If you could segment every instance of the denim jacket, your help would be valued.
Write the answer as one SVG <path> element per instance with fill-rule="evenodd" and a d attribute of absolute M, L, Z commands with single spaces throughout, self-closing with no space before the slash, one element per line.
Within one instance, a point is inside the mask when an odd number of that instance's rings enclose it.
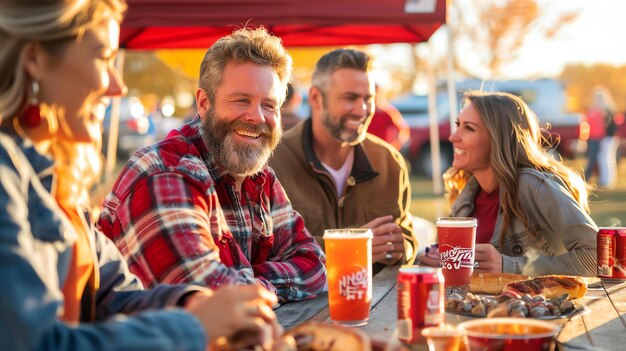
<path fill-rule="evenodd" d="M 92 240 L 97 256 L 100 279 L 100 287 L 96 294 L 95 323 L 71 325 L 58 319 L 63 307 L 63 295 L 60 288 L 66 278 L 71 257 L 70 249 L 77 236 L 75 231 L 50 194 L 53 184 L 52 161 L 21 140 L 12 138 L 0 132 L 0 283 L 0 349 L 16 351 L 29 350 L 204 350 L 206 342 L 206 336 L 198 320 L 180 308 L 160 309 L 167 306 L 175 307 L 182 296 L 199 288 L 188 286 L 160 286 L 146 292 L 135 275 L 131 273 L 116 247 L 102 234 L 94 230 Z"/>
<path fill-rule="evenodd" d="M 502 207 L 499 211 L 491 242 L 503 256 L 503 272 L 534 276 L 550 274 L 558 274 L 588 276 L 596 276 L 596 237 L 598 229 L 595 223 L 574 199 L 557 176 L 528 168 L 523 168 L 518 171 L 518 194 L 520 206 L 528 215 L 530 231 L 518 219 L 514 219 L 508 228 L 502 248 L 500 237 L 503 219 Z M 452 216 L 468 216 L 473 212 L 475 199 L 480 189 L 476 179 L 472 177 L 452 206 Z"/>

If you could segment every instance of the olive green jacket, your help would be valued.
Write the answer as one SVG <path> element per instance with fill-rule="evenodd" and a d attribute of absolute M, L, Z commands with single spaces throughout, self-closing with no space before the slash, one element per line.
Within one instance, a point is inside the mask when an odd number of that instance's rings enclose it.
<path fill-rule="evenodd" d="M 410 258 L 418 243 L 412 233 L 412 217 L 409 212 L 410 200 L 410 183 L 404 157 L 388 143 L 372 135 L 368 134 L 365 140 L 355 147 L 354 162 L 343 196 L 338 196 L 334 182 L 313 151 L 312 126 L 310 117 L 285 133 L 281 143 L 270 160 L 270 164 L 284 188 L 295 210 L 301 214 L 305 221 L 305 225 L 323 247 L 322 235 L 325 229 L 353 227 L 359 227 L 380 216 L 393 215 L 397 223 L 402 227 L 405 238 L 405 256 Z"/>
<path fill-rule="evenodd" d="M 550 274 L 558 274 L 588 276 L 596 276 L 597 265 L 596 242 L 598 227 L 567 190 L 561 180 L 555 175 L 538 171 L 530 168 L 523 168 L 518 171 L 518 192 L 521 207 L 528 215 L 530 231 L 519 219 L 514 219 L 504 236 L 504 244 L 500 246 L 501 229 L 503 225 L 503 213 L 500 207 L 491 243 L 503 256 L 503 272 L 536 276 Z M 452 216 L 469 216 L 474 210 L 474 200 L 481 188 L 472 176 L 454 203 L 452 209 Z"/>

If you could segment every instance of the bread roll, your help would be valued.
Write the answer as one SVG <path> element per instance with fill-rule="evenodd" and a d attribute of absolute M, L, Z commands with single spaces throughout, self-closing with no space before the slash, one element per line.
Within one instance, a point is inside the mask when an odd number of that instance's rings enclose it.
<path fill-rule="evenodd" d="M 521 295 L 525 294 L 529 294 L 533 296 L 541 294 L 547 299 L 549 299 L 560 296 L 567 293 L 570 299 L 580 298 L 584 296 L 587 290 L 587 284 L 583 278 L 576 276 L 554 275 L 549 275 L 545 276 L 541 276 L 527 281 L 507 284 L 503 290 L 503 292 L 512 291 Z"/>
<path fill-rule="evenodd" d="M 360 330 L 356 329 L 342 327 L 329 324 L 309 322 L 296 327 L 288 331 L 287 334 L 295 338 L 297 346 L 297 350 L 302 351 L 343 351 L 347 350 L 356 351 L 371 351 L 371 344 L 368 336 Z"/>
<path fill-rule="evenodd" d="M 472 274 L 470 285 L 470 291 L 473 293 L 478 293 L 494 295 L 500 294 L 505 286 L 509 283 L 531 279 L 529 276 L 505 273 L 482 273 L 476 272 Z"/>

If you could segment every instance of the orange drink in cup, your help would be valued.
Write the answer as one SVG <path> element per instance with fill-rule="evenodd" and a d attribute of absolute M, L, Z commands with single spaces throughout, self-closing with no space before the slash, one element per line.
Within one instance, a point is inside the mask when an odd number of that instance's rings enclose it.
<path fill-rule="evenodd" d="M 428 345 L 429 351 L 455 351 L 464 350 L 463 339 L 463 334 L 455 327 L 444 323 L 443 325 L 430 327 L 423 329 L 421 333 L 426 339 Z"/>
<path fill-rule="evenodd" d="M 330 318 L 335 323 L 347 326 L 361 326 L 367 324 L 369 317 L 372 294 L 372 261 L 371 257 L 373 232 L 369 229 L 331 229 L 325 231 L 323 239 L 325 244 Z"/>
<path fill-rule="evenodd" d="M 446 288 L 454 287 L 465 288 L 469 286 L 470 281 L 474 265 L 475 243 L 477 219 L 469 217 L 442 217 L 437 219 L 436 226 L 437 224 L 438 243 L 442 272 L 444 276 Z"/>

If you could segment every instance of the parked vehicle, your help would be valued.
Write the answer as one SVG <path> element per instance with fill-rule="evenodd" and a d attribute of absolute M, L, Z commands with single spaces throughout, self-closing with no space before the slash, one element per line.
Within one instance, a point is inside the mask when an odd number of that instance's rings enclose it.
<path fill-rule="evenodd" d="M 139 148 L 149 145 L 156 141 L 156 129 L 153 120 L 145 114 L 145 110 L 139 99 L 135 97 L 123 97 L 120 102 L 119 125 L 118 133 L 117 152 L 120 157 L 127 157 Z M 108 147 L 108 142 L 110 127 L 110 122 L 111 106 L 108 106 L 106 111 L 103 128 L 103 152 L 106 154 Z"/>
<path fill-rule="evenodd" d="M 390 101 L 402 114 L 411 131 L 409 145 L 405 152 L 405 156 L 411 167 L 412 172 L 417 172 L 424 175 L 432 176 L 432 164 L 430 138 L 430 125 L 428 107 L 428 96 L 424 95 L 410 95 Z M 449 105 L 447 97 L 444 93 L 437 94 L 437 115 L 439 139 L 441 169 L 444 171 L 449 168 L 452 162 L 453 153 L 452 146 L 448 139 L 451 133 L 449 118 Z"/>
<path fill-rule="evenodd" d="M 561 83 L 553 79 L 545 79 L 530 81 L 519 80 L 501 81 L 483 81 L 474 79 L 457 82 L 459 106 L 464 91 L 480 89 L 484 91 L 503 91 L 519 96 L 526 101 L 537 115 L 541 126 L 545 129 L 544 136 L 547 140 L 547 145 L 555 146 L 554 153 L 566 157 L 573 157 L 584 150 L 585 143 L 580 138 L 580 124 L 582 120 L 582 114 L 565 112 L 566 108 L 566 98 L 565 91 Z M 428 97 L 424 95 L 410 95 L 393 100 L 392 104 L 400 110 L 411 129 L 411 138 L 407 156 L 413 170 L 428 176 L 432 176 L 431 156 L 429 130 Z M 437 117 L 439 129 L 439 144 L 441 152 L 441 167 L 443 173 L 452 163 L 453 151 L 449 138 L 451 131 L 449 117 L 449 103 L 447 93 L 440 91 L 437 95 Z"/>

